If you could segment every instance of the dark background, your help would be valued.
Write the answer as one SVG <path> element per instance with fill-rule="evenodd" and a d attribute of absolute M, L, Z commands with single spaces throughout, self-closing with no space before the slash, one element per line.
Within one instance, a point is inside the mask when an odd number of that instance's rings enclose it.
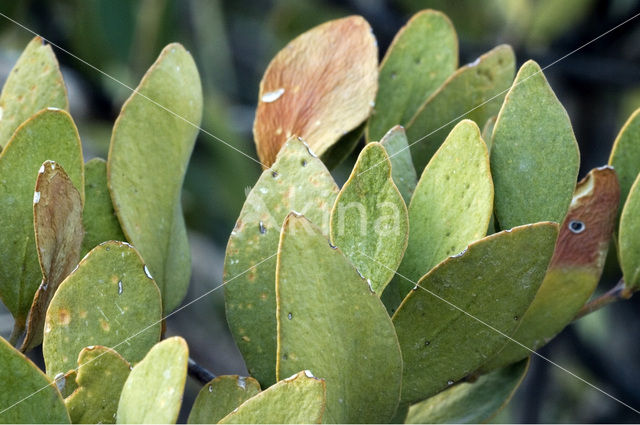
<path fill-rule="evenodd" d="M 256 156 L 251 133 L 260 78 L 272 56 L 296 35 L 326 20 L 353 14 L 361 14 L 371 23 L 383 54 L 396 32 L 413 13 L 424 8 L 440 9 L 450 16 L 460 36 L 460 64 L 467 63 L 499 43 L 512 44 L 520 64 L 532 57 L 544 67 L 584 45 L 640 11 L 640 2 L 633 0 L 432 0 L 226 0 L 100 0 L 22 1 L 0 0 L 0 11 L 133 88 L 165 44 L 179 40 L 193 53 L 206 90 L 202 128 L 250 155 Z M 604 165 L 618 130 L 632 111 L 640 106 L 640 16 L 544 70 L 545 74 L 569 113 L 582 151 L 581 178 L 592 167 Z M 255 183 L 260 171 L 257 164 L 201 132 L 187 174 L 183 199 L 193 254 L 193 279 L 185 304 L 221 284 L 225 243 L 244 201 L 246 189 Z M 640 295 L 628 301 L 616 303 L 573 324 L 539 352 L 600 388 L 640 410 Z M 495 420 L 499 422 L 640 422 L 640 416 L 556 367 L 534 356 L 529 374 L 510 405 Z M 81 135 L 87 159 L 96 156 L 106 157 L 112 124 L 130 91 L 69 55 L 55 49 L 70 93 L 71 111 Z M 167 319 L 168 334 L 180 334 L 188 340 L 193 359 L 217 374 L 247 373 L 228 331 L 224 316 L 223 291 L 219 289 Z M 0 15 L 0 83 L 4 79 L 32 35 Z M 599 292 L 613 286 L 620 276 L 614 257 L 610 259 Z M 201 384 L 189 378 L 181 417 L 183 421 Z M 343 183 L 356 157 L 352 155 L 334 174 L 339 184 Z M 0 334 L 8 335 L 12 321 L 0 304 Z"/>

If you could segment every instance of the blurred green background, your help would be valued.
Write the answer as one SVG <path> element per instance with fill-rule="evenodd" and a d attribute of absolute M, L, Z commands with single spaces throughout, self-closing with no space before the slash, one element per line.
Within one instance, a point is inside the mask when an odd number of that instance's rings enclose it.
<path fill-rule="evenodd" d="M 442 9 L 452 20 L 459 34 L 461 65 L 501 42 L 513 45 L 520 64 L 531 57 L 546 67 L 640 11 L 640 2 L 633 0 L 396 0 L 50 0 L 0 0 L 0 12 L 77 56 L 55 49 L 68 87 L 72 113 L 82 138 L 86 159 L 96 156 L 106 157 L 112 124 L 130 90 L 113 79 L 133 88 L 164 45 L 174 40 L 183 43 L 194 56 L 203 80 L 205 104 L 202 128 L 252 157 L 256 155 L 251 132 L 260 78 L 272 56 L 296 35 L 326 20 L 360 13 L 372 24 L 382 56 L 397 31 L 414 12 L 426 8 Z M 569 113 L 582 151 L 581 177 L 591 168 L 605 164 L 616 133 L 631 112 L 640 106 L 640 16 L 551 66 L 544 72 Z M 201 132 L 186 176 L 183 200 L 193 254 L 193 278 L 185 304 L 221 284 L 225 244 L 248 191 L 261 172 L 259 165 L 207 134 Z M 614 304 L 572 325 L 540 353 L 636 408 L 640 406 L 640 295 L 629 301 Z M 640 416 L 549 363 L 534 356 L 530 372 L 511 404 L 495 420 L 499 422 L 639 422 Z M 247 373 L 229 333 L 224 319 L 223 291 L 219 289 L 167 319 L 167 334 L 181 334 L 188 340 L 192 358 L 216 374 Z M 0 83 L 4 79 L 32 34 L 6 18 L 0 17 Z M 620 276 L 612 257 L 599 291 L 612 287 Z M 201 384 L 189 379 L 181 417 L 182 421 Z M 333 172 L 339 184 L 344 182 L 355 160 L 354 154 Z M 10 331 L 11 319 L 1 310 L 0 333 L 5 337 Z"/>

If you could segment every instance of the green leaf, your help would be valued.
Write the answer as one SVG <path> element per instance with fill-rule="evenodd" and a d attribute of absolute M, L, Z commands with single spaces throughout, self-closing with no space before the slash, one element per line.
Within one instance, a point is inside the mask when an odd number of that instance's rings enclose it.
<path fill-rule="evenodd" d="M 197 136 L 202 114 L 202 90 L 199 75 L 191 55 L 180 44 L 171 44 L 164 48 L 157 60 L 146 73 L 136 90 L 125 103 L 113 129 L 107 167 L 108 182 L 114 207 L 123 231 L 129 241 L 138 249 L 145 260 L 161 291 L 163 310 L 167 314 L 179 305 L 186 293 L 191 273 L 191 259 L 181 202 L 181 189 L 187 165 Z"/>
<path fill-rule="evenodd" d="M 222 419 L 247 400 L 260 393 L 260 386 L 257 380 L 250 377 L 243 377 L 236 375 L 226 375 L 217 377 L 205 385 L 198 394 L 188 418 L 188 424 L 210 424 L 217 423 Z"/>
<path fill-rule="evenodd" d="M 506 406 L 523 380 L 527 372 L 529 364 L 529 358 L 522 361 L 479 377 L 475 382 L 470 383 L 466 382 L 460 383 L 422 402 L 411 406 L 405 424 L 444 423 L 460 424 L 465 423 L 486 423 Z"/>
<path fill-rule="evenodd" d="M 257 152 L 263 166 L 270 168 L 282 146 L 293 136 L 301 137 L 306 140 L 316 154 L 322 156 L 344 136 L 361 125 L 370 115 L 378 85 L 378 64 L 377 43 L 370 26 L 364 18 L 355 15 L 326 22 L 305 32 L 287 44 L 270 62 L 260 83 L 259 98 L 253 129 Z M 347 143 L 346 151 L 349 147 L 349 139 L 341 141 Z"/>
<path fill-rule="evenodd" d="M 76 381 L 78 388 L 64 401 L 73 423 L 115 423 L 118 402 L 124 384 L 130 372 L 130 364 L 114 350 L 103 346 L 85 347 L 80 353 L 78 359 L 78 369 Z"/>
<path fill-rule="evenodd" d="M 495 187 L 495 203 L 496 217 L 501 229 L 505 229 L 524 224 L 547 220 L 561 223 L 566 215 L 575 186 L 579 167 L 579 150 L 568 115 L 551 88 L 537 63 L 529 60 L 521 67 L 500 111 L 493 132 L 491 164 Z"/>
<path fill-rule="evenodd" d="M 626 288 L 637 288 L 640 284 L 640 238 L 637 237 L 640 232 L 640 173 L 632 186 L 622 211 L 620 221 L 618 242 L 619 248 L 619 257 Z"/>
<path fill-rule="evenodd" d="M 122 389 L 117 410 L 117 423 L 175 423 L 180 409 L 187 374 L 188 356 L 188 345 L 182 337 L 171 337 L 156 344 L 140 362 L 131 371 Z"/>
<path fill-rule="evenodd" d="M 335 168 L 348 158 L 358 145 L 362 138 L 366 122 L 359 126 L 344 135 L 333 145 L 321 155 L 321 159 L 329 171 Z"/>
<path fill-rule="evenodd" d="M 247 423 L 282 424 L 317 423 L 321 423 L 325 406 L 325 384 L 324 380 L 316 378 L 308 371 L 304 371 L 279 382 L 246 401 L 222 419 L 219 423 L 226 423 L 243 424 Z"/>
<path fill-rule="evenodd" d="M 19 127 L 0 155 L 0 203 L 5 207 L 0 215 L 0 294 L 4 303 L 15 318 L 14 336 L 22 331 L 36 291 L 41 281 L 41 272 L 35 243 L 33 211 L 34 187 L 39 170 L 45 160 L 54 160 L 65 169 L 74 185 L 83 198 L 83 164 L 82 151 L 77 130 L 69 114 L 65 111 L 49 109 L 39 112 Z"/>
<path fill-rule="evenodd" d="M 389 156 L 392 166 L 392 174 L 393 180 L 404 200 L 406 205 L 410 205 L 409 204 L 417 183 L 417 175 L 412 160 L 405 131 L 402 126 L 395 126 L 386 133 L 380 141 L 380 143 L 386 150 Z"/>
<path fill-rule="evenodd" d="M 375 107 L 367 128 L 367 141 L 379 140 L 388 129 L 396 125 L 406 125 L 426 99 L 454 72 L 458 65 L 458 42 L 456 32 L 449 18 L 441 12 L 433 10 L 424 10 L 415 14 L 396 35 L 380 66 L 379 87 L 375 103 Z"/>
<path fill-rule="evenodd" d="M 22 354 L 11 346 L 7 341 L 0 337 L 0 389 L 0 423 L 71 423 L 60 394 L 52 380 L 40 371 L 38 367 Z"/>
<path fill-rule="evenodd" d="M 620 205 L 619 214 L 621 212 L 632 185 L 640 171 L 640 143 L 637 142 L 640 140 L 640 108 L 633 112 L 623 126 L 615 140 L 609 160 L 609 165 L 613 166 L 616 172 L 620 185 Z"/>
<path fill-rule="evenodd" d="M 486 144 L 490 153 L 492 145 L 492 140 L 493 132 L 497 118 L 497 116 L 492 116 L 486 121 L 482 130 L 482 137 Z"/>
<path fill-rule="evenodd" d="M 36 183 L 33 208 L 35 235 L 38 256 L 43 278 L 40 286 L 36 292 L 28 317 L 26 336 L 22 344 L 21 351 L 26 351 L 42 343 L 42 338 L 46 311 L 53 296 L 59 285 L 78 263 L 80 256 L 80 250 L 84 234 L 82 222 L 82 201 L 79 193 L 63 168 L 52 161 L 45 161 L 39 171 Z"/>
<path fill-rule="evenodd" d="M 340 248 L 356 267 L 362 275 L 369 279 L 373 290 L 378 294 L 382 293 L 401 261 L 407 244 L 409 225 L 406 206 L 391 176 L 391 163 L 385 150 L 380 143 L 375 142 L 367 145 L 361 152 L 350 176 L 340 192 L 332 209 L 330 226 L 332 243 Z"/>
<path fill-rule="evenodd" d="M 277 252 L 281 225 L 288 213 L 293 210 L 306 214 L 315 223 L 320 223 L 324 234 L 329 235 L 330 212 L 338 193 L 338 187 L 321 161 L 313 156 L 301 139 L 292 138 L 283 147 L 271 169 L 264 171 L 247 198 L 227 245 L 224 270 L 226 313 L 230 328 L 250 372 L 265 388 L 275 383 L 276 345 L 276 317 L 275 278 L 276 260 L 273 254 Z"/>
<path fill-rule="evenodd" d="M 605 262 L 616 219 L 619 199 L 619 188 L 615 172 L 609 166 L 593 170 L 578 184 L 568 213 L 560 229 L 554 253 L 544 280 L 534 300 L 522 318 L 520 325 L 512 338 L 534 351 L 543 346 L 573 320 L 576 314 L 592 295 L 600 279 Z M 505 347 L 492 359 L 481 368 L 486 371 L 507 365 L 528 356 L 531 352 L 518 344 L 508 341 Z"/>
<path fill-rule="evenodd" d="M 107 166 L 105 160 L 96 157 L 85 164 L 85 202 L 83 214 L 83 222 L 85 229 L 85 234 L 82 247 L 83 256 L 96 246 L 103 242 L 111 240 L 120 241 L 125 241 L 125 238 L 113 208 L 111 197 L 107 185 Z"/>
<path fill-rule="evenodd" d="M 383 295 L 383 300 L 392 313 L 414 285 L 410 282 L 415 282 L 444 259 L 461 251 L 471 242 L 485 236 L 493 208 L 493 189 L 487 148 L 480 135 L 479 129 L 473 121 L 464 120 L 456 125 L 424 170 L 416 188 L 409 209 L 410 234 L 406 253 L 395 277 Z"/>
<path fill-rule="evenodd" d="M 442 262 L 421 279 L 415 289 L 405 299 L 393 317 L 404 361 L 402 401 L 415 402 L 435 394 L 474 371 L 505 344 L 505 338 L 502 334 L 511 335 L 534 298 L 552 256 L 558 228 L 557 224 L 547 222 L 523 226 L 491 235 L 469 245 L 467 250 Z"/>
<path fill-rule="evenodd" d="M 327 382 L 327 406 L 324 419 L 325 423 L 386 423 L 392 418 L 398 405 L 401 383 L 402 360 L 394 329 L 382 303 L 354 267 L 338 249 L 334 249 L 320 230 L 305 218 L 292 213 L 285 219 L 279 245 L 276 284 L 278 344 L 277 377 L 287 376 L 306 368 Z"/>
<path fill-rule="evenodd" d="M 139 361 L 159 338 L 161 329 L 161 303 L 158 288 L 148 274 L 140 256 L 134 248 L 127 244 L 119 242 L 106 242 L 93 249 L 80 263 L 77 270 L 67 277 L 54 296 L 47 311 L 44 334 L 43 353 L 48 375 L 53 376 L 77 367 L 76 360 L 81 349 L 90 345 L 102 345 L 117 349 L 120 354 L 131 363 Z"/>
<path fill-rule="evenodd" d="M 410 143 L 412 156 L 417 171 L 421 172 L 430 159 L 438 149 L 451 129 L 462 119 L 467 118 L 481 124 L 498 112 L 506 91 L 512 83 L 515 70 L 515 58 L 512 48 L 506 45 L 501 45 L 481 56 L 475 61 L 460 68 L 446 80 L 444 84 L 428 98 L 407 125 L 407 136 Z"/>
<path fill-rule="evenodd" d="M 51 46 L 45 44 L 42 38 L 35 36 L 26 47 L 8 76 L 0 95 L 0 149 L 6 145 L 16 129 L 25 121 L 40 110 L 49 107 L 64 109 L 68 109 L 67 93 L 59 66 Z"/>

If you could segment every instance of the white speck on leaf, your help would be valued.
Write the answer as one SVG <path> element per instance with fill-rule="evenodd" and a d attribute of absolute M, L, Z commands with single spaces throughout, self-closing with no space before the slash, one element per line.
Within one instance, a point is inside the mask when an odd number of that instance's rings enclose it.
<path fill-rule="evenodd" d="M 261 98 L 262 102 L 269 103 L 276 101 L 278 99 L 284 94 L 285 90 L 284 88 L 279 88 L 279 89 L 265 93 L 263 94 Z"/>

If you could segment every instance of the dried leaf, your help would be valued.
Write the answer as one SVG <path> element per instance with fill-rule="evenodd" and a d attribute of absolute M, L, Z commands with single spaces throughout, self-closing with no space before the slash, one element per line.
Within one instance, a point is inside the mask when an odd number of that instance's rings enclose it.
<path fill-rule="evenodd" d="M 36 293 L 28 317 L 27 332 L 20 351 L 27 351 L 41 343 L 46 311 L 59 285 L 76 266 L 80 258 L 80 251 L 84 233 L 82 222 L 82 201 L 80 195 L 62 166 L 52 161 L 44 161 L 36 181 L 33 209 L 36 244 L 42 275 L 42 282 Z"/>
<path fill-rule="evenodd" d="M 368 23 L 361 16 L 351 16 L 327 22 L 308 31 L 297 37 L 276 55 L 269 65 L 260 84 L 259 99 L 253 131 L 259 157 L 264 166 L 271 166 L 284 143 L 292 136 L 304 137 L 316 155 L 322 155 L 342 136 L 360 125 L 369 115 L 377 89 L 377 44 Z"/>

